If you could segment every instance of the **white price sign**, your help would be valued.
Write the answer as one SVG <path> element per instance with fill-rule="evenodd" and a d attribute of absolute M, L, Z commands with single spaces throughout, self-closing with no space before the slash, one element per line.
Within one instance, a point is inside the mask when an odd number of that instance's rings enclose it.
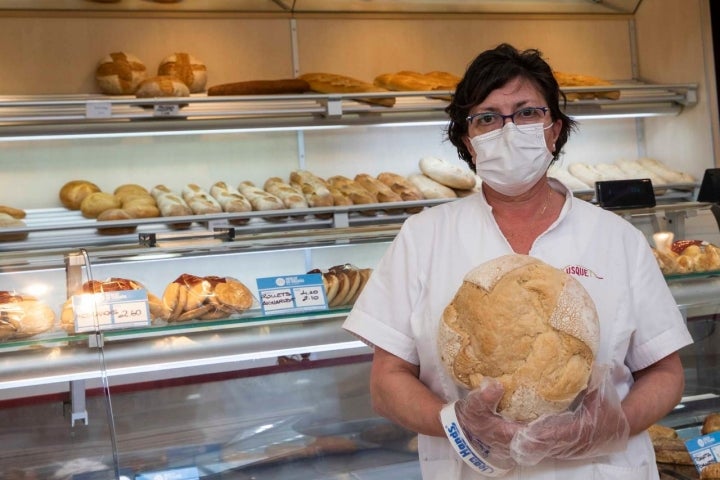
<path fill-rule="evenodd" d="M 108 292 L 76 295 L 72 297 L 72 302 L 75 321 L 75 332 L 93 331 L 97 329 L 103 330 L 144 327 L 150 325 L 150 316 L 146 290 L 125 290 L 127 291 Z"/>
<path fill-rule="evenodd" d="M 256 280 L 260 297 L 261 306 L 264 314 L 292 313 L 315 310 L 327 310 L 327 301 L 323 282 L 321 274 L 304 274 L 298 275 L 260 278 Z"/>

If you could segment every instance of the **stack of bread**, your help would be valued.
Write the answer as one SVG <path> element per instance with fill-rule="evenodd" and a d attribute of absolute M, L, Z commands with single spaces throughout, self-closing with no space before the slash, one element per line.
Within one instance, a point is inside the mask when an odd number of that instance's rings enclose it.
<path fill-rule="evenodd" d="M 354 304 L 368 280 L 373 270 L 368 268 L 361 269 L 349 264 L 344 264 L 331 267 L 326 271 L 315 269 L 307 273 L 322 273 L 324 286 L 326 294 L 326 299 L 329 307 L 337 307 Z"/>
<path fill-rule="evenodd" d="M 32 296 L 19 294 L 7 291 L 0 291 L 0 341 L 27 338 L 48 331 L 54 326 L 56 317 L 54 311 L 44 302 Z"/>
<path fill-rule="evenodd" d="M 162 302 L 165 313 L 164 319 L 170 322 L 180 322 L 192 320 L 208 320 L 226 318 L 245 311 L 251 308 L 257 303 L 250 290 L 241 282 L 231 277 L 207 276 L 200 276 L 184 273 L 166 286 L 162 298 Z"/>
<path fill-rule="evenodd" d="M 167 316 L 167 312 L 161 299 L 152 293 L 142 284 L 135 280 L 117 277 L 112 277 L 101 281 L 95 280 L 87 281 L 65 301 L 61 309 L 60 326 L 69 333 L 75 333 L 75 316 L 73 306 L 73 296 L 76 295 L 135 290 L 146 290 L 150 315 L 152 322 Z"/>
<path fill-rule="evenodd" d="M 720 270 L 720 248 L 708 242 L 701 240 L 689 240 L 685 239 L 674 241 L 672 232 L 659 232 L 653 235 L 654 244 L 653 253 L 663 274 L 670 275 L 711 272 Z"/>

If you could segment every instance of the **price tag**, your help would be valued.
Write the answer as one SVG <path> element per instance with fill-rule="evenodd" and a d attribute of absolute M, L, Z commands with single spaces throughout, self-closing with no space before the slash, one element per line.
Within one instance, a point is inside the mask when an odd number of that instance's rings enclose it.
<path fill-rule="evenodd" d="M 200 476 L 199 471 L 197 467 L 186 467 L 184 468 L 179 468 L 142 473 L 136 475 L 135 480 L 199 480 Z"/>
<path fill-rule="evenodd" d="M 86 118 L 110 118 L 112 115 L 112 106 L 110 102 L 102 101 L 91 101 L 86 104 Z"/>
<path fill-rule="evenodd" d="M 112 292 L 107 292 L 92 294 L 82 294 L 73 296 L 72 301 L 75 323 L 75 332 L 93 331 L 97 328 L 104 330 L 143 327 L 150 325 L 150 318 L 147 293 L 144 289 Z"/>
<path fill-rule="evenodd" d="M 699 473 L 705 467 L 713 463 L 720 463 L 720 432 L 712 432 L 712 433 L 693 438 L 685 441 L 686 447 Z"/>
<path fill-rule="evenodd" d="M 264 315 L 320 310 L 328 309 L 322 274 L 315 273 L 302 275 L 260 278 L 256 280 L 259 292 L 261 307 Z"/>
<path fill-rule="evenodd" d="M 177 116 L 180 110 L 179 105 L 175 104 L 158 104 L 154 106 L 154 116 L 163 116 L 167 117 L 172 116 Z"/>

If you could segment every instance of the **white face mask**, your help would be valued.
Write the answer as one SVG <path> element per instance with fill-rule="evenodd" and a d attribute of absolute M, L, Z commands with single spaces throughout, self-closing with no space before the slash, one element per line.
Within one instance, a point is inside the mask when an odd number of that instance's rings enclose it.
<path fill-rule="evenodd" d="M 554 157 L 548 149 L 545 140 L 544 131 L 551 126 L 545 127 L 541 123 L 517 126 L 513 122 L 509 122 L 501 129 L 473 137 L 470 141 L 475 153 L 475 165 L 478 176 L 493 189 L 504 195 L 515 196 L 527 192 L 545 173 Z"/>

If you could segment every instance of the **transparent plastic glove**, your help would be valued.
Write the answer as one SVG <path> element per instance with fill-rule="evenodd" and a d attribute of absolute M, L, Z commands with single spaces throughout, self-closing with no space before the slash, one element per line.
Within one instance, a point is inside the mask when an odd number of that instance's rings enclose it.
<path fill-rule="evenodd" d="M 515 467 L 517 463 L 511 458 L 509 446 L 512 439 L 522 425 L 505 419 L 497 413 L 497 406 L 503 394 L 503 387 L 497 380 L 485 378 L 480 385 L 464 398 L 446 406 L 441 413 L 444 428 L 451 443 L 462 459 L 478 472 L 486 476 L 501 476 Z"/>
<path fill-rule="evenodd" d="M 542 416 L 532 422 L 525 428 L 517 432 L 510 445 L 512 458 L 520 465 L 535 465 L 545 458 L 568 459 L 582 459 L 600 456 L 624 450 L 627 446 L 629 435 L 629 425 L 622 409 L 619 397 L 612 383 L 607 366 L 600 366 L 593 369 L 588 388 L 581 401 L 574 409 L 561 413 Z"/>

